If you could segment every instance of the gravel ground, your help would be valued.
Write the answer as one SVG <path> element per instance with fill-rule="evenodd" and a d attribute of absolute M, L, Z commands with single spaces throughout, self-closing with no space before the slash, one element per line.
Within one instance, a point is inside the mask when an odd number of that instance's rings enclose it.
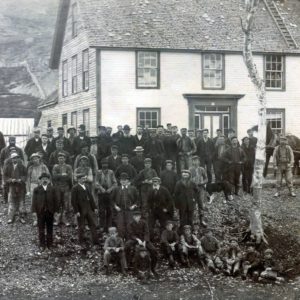
<path fill-rule="evenodd" d="M 29 216 L 27 219 L 28 223 L 23 225 L 18 222 L 7 226 L 7 208 L 6 204 L 1 204 L 0 223 L 0 299 L 141 299 L 212 299 L 250 299 L 275 299 L 286 300 L 300 299 L 300 189 L 296 199 L 283 195 L 278 199 L 273 198 L 274 190 L 269 187 L 264 190 L 264 199 L 262 205 L 263 220 L 269 244 L 287 272 L 286 283 L 281 285 L 263 284 L 254 283 L 250 280 L 243 281 L 239 278 L 232 278 L 221 275 L 213 275 L 206 270 L 197 268 L 168 270 L 166 262 L 161 260 L 158 270 L 161 276 L 158 280 L 151 280 L 146 284 L 139 283 L 133 276 L 122 277 L 116 273 L 108 277 L 103 275 L 101 271 L 102 261 L 102 252 L 92 248 L 82 251 L 77 245 L 77 235 L 74 228 L 56 228 L 55 248 L 52 254 L 38 254 L 37 239 L 37 229 L 31 226 Z M 226 205 L 222 203 L 222 196 L 218 195 L 211 205 L 206 205 L 206 214 L 209 226 L 220 239 L 225 239 L 229 236 L 237 235 L 240 240 L 244 234 L 245 228 L 243 219 L 247 219 L 247 212 L 251 198 L 245 195 L 241 195 L 233 202 Z"/>

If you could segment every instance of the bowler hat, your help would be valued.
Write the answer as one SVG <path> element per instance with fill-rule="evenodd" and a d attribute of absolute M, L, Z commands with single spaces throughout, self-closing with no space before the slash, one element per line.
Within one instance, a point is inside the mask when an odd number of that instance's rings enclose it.
<path fill-rule="evenodd" d="M 132 151 L 137 152 L 143 152 L 144 150 L 145 149 L 141 146 L 138 146 Z"/>
<path fill-rule="evenodd" d="M 84 131 L 86 130 L 86 128 L 85 124 L 80 124 L 79 126 L 79 130 Z"/>
<path fill-rule="evenodd" d="M 41 180 L 41 179 L 46 177 L 46 178 L 50 179 L 50 175 L 48 173 L 44 172 L 39 176 L 39 180 Z"/>
<path fill-rule="evenodd" d="M 128 126 L 130 125 L 124 125 L 123 130 L 130 130 L 132 129 Z"/>

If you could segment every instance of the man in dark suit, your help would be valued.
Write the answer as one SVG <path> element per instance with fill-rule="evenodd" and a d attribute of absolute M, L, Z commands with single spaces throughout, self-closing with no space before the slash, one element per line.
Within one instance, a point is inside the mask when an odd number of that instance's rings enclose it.
<path fill-rule="evenodd" d="M 92 241 L 94 245 L 99 244 L 96 229 L 95 214 L 99 213 L 98 212 L 93 196 L 87 185 L 85 183 L 86 179 L 86 175 L 82 173 L 76 174 L 78 183 L 72 188 L 71 195 L 71 200 L 74 212 L 77 217 L 78 221 L 78 229 L 79 243 L 82 245 L 84 241 L 84 233 L 85 223 L 86 221 L 91 231 Z"/>
<path fill-rule="evenodd" d="M 82 123 L 79 127 L 78 133 L 78 137 L 77 135 L 74 140 L 75 146 L 75 155 L 79 155 L 81 153 L 82 145 L 83 144 L 89 145 L 88 146 L 90 150 L 91 145 L 91 141 L 89 137 L 86 134 L 86 126 L 83 124 Z"/>
<path fill-rule="evenodd" d="M 208 179 L 208 183 L 212 183 L 212 170 L 211 172 L 212 166 L 212 156 L 214 152 L 215 149 L 213 140 L 208 137 L 208 133 L 209 133 L 208 129 L 204 129 L 203 132 L 203 138 L 198 142 L 197 147 L 198 155 L 200 158 L 201 167 L 206 168 L 207 175 Z"/>
<path fill-rule="evenodd" d="M 137 126 L 136 135 L 134 135 L 135 147 L 144 147 L 145 141 L 146 141 L 146 137 L 143 133 L 143 128 L 141 126 Z"/>
<path fill-rule="evenodd" d="M 118 167 L 122 164 L 121 157 L 118 153 L 118 146 L 116 145 L 112 145 L 111 148 L 111 154 L 106 158 L 108 162 L 108 168 L 111 170 L 115 172 Z"/>
<path fill-rule="evenodd" d="M 129 181 L 129 177 L 126 173 L 122 173 L 120 177 L 120 181 L 121 185 L 112 191 L 111 196 L 112 205 L 116 213 L 116 222 L 119 234 L 123 238 L 127 237 L 127 228 L 132 219 L 132 212 L 139 207 L 138 198 L 138 193 L 137 189 L 133 186 L 131 186 Z"/>
<path fill-rule="evenodd" d="M 52 127 L 48 127 L 47 130 L 48 143 L 51 149 L 52 148 L 54 152 L 55 149 L 55 141 L 54 141 L 55 139 L 53 135 L 53 129 Z"/>
<path fill-rule="evenodd" d="M 39 149 L 42 143 L 40 136 L 40 129 L 36 128 L 32 131 L 34 132 L 34 137 L 29 139 L 26 144 L 25 148 L 24 149 L 25 155 L 26 153 L 28 160 L 34 152 L 35 154 L 38 148 Z"/>
<path fill-rule="evenodd" d="M 115 173 L 116 178 L 120 181 L 120 177 L 122 173 L 126 173 L 129 177 L 129 179 L 132 183 L 136 177 L 137 173 L 134 167 L 129 163 L 129 159 L 128 154 L 122 154 L 122 158 L 121 159 L 122 163 L 117 169 Z"/>
<path fill-rule="evenodd" d="M 57 195 L 54 187 L 50 183 L 50 175 L 46 173 L 42 173 L 39 178 L 41 184 L 33 190 L 32 205 L 31 211 L 37 215 L 38 225 L 39 242 L 41 251 L 44 251 L 46 247 L 50 250 L 53 242 L 53 229 L 54 215 L 58 210 L 58 204 Z M 46 236 L 45 233 L 45 226 L 46 228 Z"/>
<path fill-rule="evenodd" d="M 70 145 L 69 141 L 64 135 L 64 129 L 63 127 L 59 127 L 58 126 L 57 131 L 58 136 L 54 139 L 54 143 L 59 140 L 60 141 L 63 143 L 63 150 L 67 151 L 68 153 L 70 150 Z"/>
<path fill-rule="evenodd" d="M 98 126 L 98 130 L 97 145 L 97 157 L 98 165 L 100 168 L 102 159 L 107 157 L 109 154 L 110 145 L 109 144 L 107 140 L 106 132 L 106 128 L 103 126 Z"/>
<path fill-rule="evenodd" d="M 133 151 L 135 147 L 135 142 L 134 137 L 130 134 L 131 128 L 127 125 L 125 125 L 123 129 L 124 134 L 123 137 L 120 138 L 118 143 L 119 147 L 119 150 L 120 154 L 128 154 L 129 158 L 133 156 Z"/>
<path fill-rule="evenodd" d="M 122 136 L 123 138 L 124 133 L 123 132 L 123 127 L 122 125 L 118 125 L 117 128 L 117 132 L 112 135 L 112 139 L 113 143 L 118 143 L 119 140 Z"/>
<path fill-rule="evenodd" d="M 42 134 L 41 139 L 42 139 L 42 143 L 40 148 L 38 150 L 42 155 L 42 159 L 45 165 L 49 168 L 49 161 L 51 153 L 55 151 L 55 149 L 53 149 L 51 144 L 48 143 L 48 138 L 47 134 Z"/>
<path fill-rule="evenodd" d="M 174 207 L 174 203 L 172 198 L 169 192 L 165 187 L 161 186 L 161 181 L 159 177 L 152 177 L 152 187 L 148 195 L 147 200 L 147 204 L 149 215 L 149 224 L 151 239 L 153 239 L 153 230 L 155 226 L 156 220 L 158 220 L 160 224 L 161 229 L 165 229 L 166 221 L 173 218 Z"/>

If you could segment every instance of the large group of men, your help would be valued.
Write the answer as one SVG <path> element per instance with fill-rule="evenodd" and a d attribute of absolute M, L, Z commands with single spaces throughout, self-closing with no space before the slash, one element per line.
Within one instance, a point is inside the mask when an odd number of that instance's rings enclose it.
<path fill-rule="evenodd" d="M 135 135 L 131 135 L 131 128 L 127 125 L 118 127 L 116 132 L 112 134 L 112 128 L 99 125 L 97 137 L 87 137 L 85 125 L 80 125 L 78 129 L 69 127 L 66 138 L 63 126 L 58 128 L 55 138 L 53 128 L 47 128 L 47 132 L 42 134 L 38 128 L 34 128 L 33 137 L 27 141 L 24 151 L 18 147 L 14 136 L 9 137 L 8 145 L 1 150 L 0 159 L 2 174 L 4 201 L 8 202 L 8 224 L 13 223 L 18 218 L 21 223 L 25 223 L 25 199 L 30 199 L 33 225 L 38 227 L 40 250 L 51 249 L 53 242 L 53 226 L 76 226 L 78 230 L 78 240 L 82 246 L 85 242 L 85 228 L 89 228 L 93 244 L 99 244 L 99 232 L 106 237 L 104 245 L 104 266 L 107 273 L 112 259 L 118 259 L 122 273 L 126 273 L 129 265 L 134 267 L 135 272 L 142 277 L 151 274 L 157 275 L 156 270 L 158 252 L 153 243 L 158 228 L 162 253 L 168 258 L 170 267 L 174 267 L 176 258 L 184 265 L 189 266 L 191 257 L 195 256 L 200 265 L 205 264 L 215 272 L 223 270 L 227 275 L 234 275 L 241 271 L 245 276 L 267 260 L 258 259 L 259 254 L 252 246 L 248 259 L 243 258 L 236 239 L 231 239 L 226 247 L 222 247 L 209 229 L 203 237 L 197 236 L 197 227 L 207 228 L 204 216 L 204 205 L 207 199 L 212 203 L 216 191 L 224 193 L 224 204 L 234 200 L 234 195 L 240 195 L 240 177 L 242 177 L 242 192 L 251 193 L 257 140 L 253 135 L 253 131 L 249 130 L 240 144 L 233 129 L 229 129 L 228 136 L 224 136 L 221 130 L 217 130 L 215 138 L 209 138 L 209 129 L 195 130 L 180 129 L 180 135 L 177 127 L 167 123 L 166 128 L 159 126 L 155 129 L 146 129 L 138 126 Z M 278 169 L 277 190 L 275 196 L 279 196 L 282 178 L 285 174 L 291 196 L 295 196 L 292 179 L 293 152 L 282 135 L 274 153 L 275 168 Z M 259 276 L 264 277 L 264 268 Z M 270 255 L 270 248 L 266 256 Z"/>

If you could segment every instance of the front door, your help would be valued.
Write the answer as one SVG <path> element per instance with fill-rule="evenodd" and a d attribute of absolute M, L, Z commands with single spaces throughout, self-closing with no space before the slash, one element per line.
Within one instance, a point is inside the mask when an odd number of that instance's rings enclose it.
<path fill-rule="evenodd" d="M 213 113 L 199 112 L 195 113 L 195 129 L 203 129 L 205 128 L 209 130 L 209 134 L 211 138 L 215 137 L 216 135 L 216 131 L 217 129 L 221 129 L 223 133 L 223 134 L 227 136 L 228 132 L 229 127 L 230 129 L 230 113 Z"/>

